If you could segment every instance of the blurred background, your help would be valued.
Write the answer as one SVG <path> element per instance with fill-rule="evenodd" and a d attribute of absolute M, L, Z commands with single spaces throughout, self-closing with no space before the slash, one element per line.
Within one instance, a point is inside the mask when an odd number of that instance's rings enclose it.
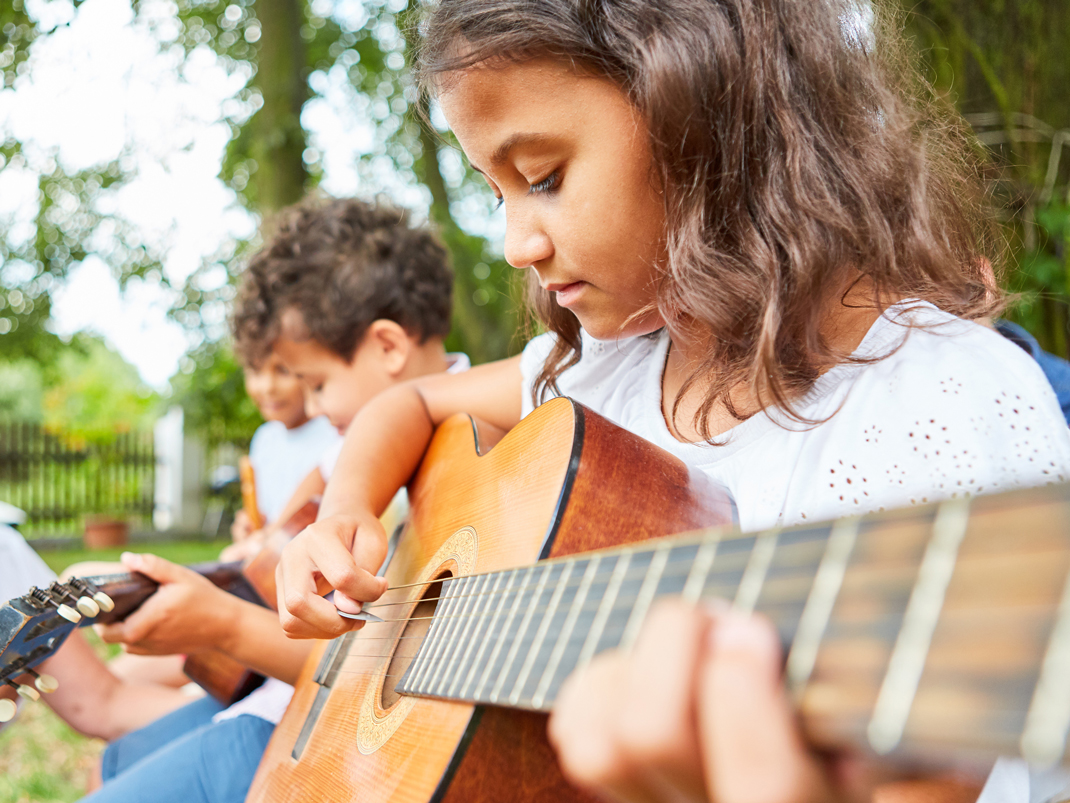
<path fill-rule="evenodd" d="M 478 364 L 520 349 L 513 272 L 500 257 L 504 222 L 481 179 L 466 168 L 434 109 L 420 109 L 409 71 L 414 0 L 0 0 L 0 499 L 26 511 L 21 530 L 56 569 L 76 559 L 86 521 L 124 521 L 137 541 L 180 561 L 210 555 L 236 503 L 234 466 L 259 422 L 226 339 L 226 309 L 244 260 L 273 212 L 309 194 L 387 196 L 434 222 L 452 252 L 457 284 L 451 350 L 464 350 Z M 1053 353 L 1070 357 L 1070 6 L 1065 0 L 903 0 L 914 53 L 937 93 L 957 105 L 977 134 L 977 148 L 987 156 L 993 208 L 1010 245 L 1001 281 L 1022 299 L 1009 313 Z M 0 740 L 0 800 L 67 800 L 78 798 L 93 753 L 61 725 L 36 712 Z"/>
<path fill-rule="evenodd" d="M 259 421 L 226 340 L 226 313 L 245 255 L 256 246 L 262 221 L 310 192 L 365 196 L 381 193 L 433 220 L 451 248 L 458 282 L 451 347 L 482 363 L 519 349 L 512 274 L 499 251 L 505 215 L 494 213 L 489 192 L 451 145 L 433 108 L 424 126 L 408 68 L 415 1 L 372 0 L 0 0 L 0 499 L 27 511 L 23 532 L 32 539 L 74 537 L 88 515 L 126 520 L 137 533 L 222 531 L 230 505 L 226 483 Z M 1011 249 L 1002 280 L 1022 298 L 1011 314 L 1054 353 L 1067 357 L 1070 286 L 1070 5 L 1063 0 L 912 0 L 906 9 L 916 54 L 936 91 L 964 113 L 989 159 L 994 213 L 1002 222 Z"/>

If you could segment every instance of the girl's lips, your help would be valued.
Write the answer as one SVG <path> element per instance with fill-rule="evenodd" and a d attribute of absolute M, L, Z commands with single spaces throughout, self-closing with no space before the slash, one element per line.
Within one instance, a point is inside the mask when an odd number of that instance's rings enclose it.
<path fill-rule="evenodd" d="M 555 292 L 557 303 L 561 306 L 566 308 L 577 301 L 587 284 L 583 281 L 579 281 L 563 285 L 552 285 L 548 288 Z"/>

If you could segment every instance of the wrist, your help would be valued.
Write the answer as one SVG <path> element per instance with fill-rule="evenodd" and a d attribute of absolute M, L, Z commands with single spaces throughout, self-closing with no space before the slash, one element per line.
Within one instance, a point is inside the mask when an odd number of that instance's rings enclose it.
<path fill-rule="evenodd" d="M 213 606 L 213 626 L 208 630 L 211 634 L 209 643 L 203 646 L 231 655 L 235 649 L 242 627 L 243 611 L 240 599 L 227 592 L 220 591 L 221 597 L 218 604 Z"/>

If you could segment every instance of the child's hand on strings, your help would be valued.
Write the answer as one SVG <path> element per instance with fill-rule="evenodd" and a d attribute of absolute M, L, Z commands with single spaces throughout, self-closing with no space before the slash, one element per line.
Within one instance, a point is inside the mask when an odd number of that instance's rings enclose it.
<path fill-rule="evenodd" d="M 387 589 L 386 579 L 375 576 L 387 554 L 387 535 L 378 517 L 368 514 L 330 516 L 306 528 L 284 548 L 276 573 L 277 579 L 279 618 L 285 633 L 292 638 L 332 638 L 363 626 L 363 622 L 346 619 L 338 613 L 360 613 L 362 603 L 377 600 Z M 334 590 L 333 602 L 322 596 Z"/>

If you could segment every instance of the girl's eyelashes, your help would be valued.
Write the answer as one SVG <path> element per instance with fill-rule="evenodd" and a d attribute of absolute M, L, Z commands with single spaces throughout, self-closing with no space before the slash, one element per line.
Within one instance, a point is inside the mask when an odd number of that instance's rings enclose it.
<path fill-rule="evenodd" d="M 555 170 L 542 180 L 529 186 L 529 194 L 535 194 L 551 192 L 557 188 L 559 183 L 559 173 Z"/>

